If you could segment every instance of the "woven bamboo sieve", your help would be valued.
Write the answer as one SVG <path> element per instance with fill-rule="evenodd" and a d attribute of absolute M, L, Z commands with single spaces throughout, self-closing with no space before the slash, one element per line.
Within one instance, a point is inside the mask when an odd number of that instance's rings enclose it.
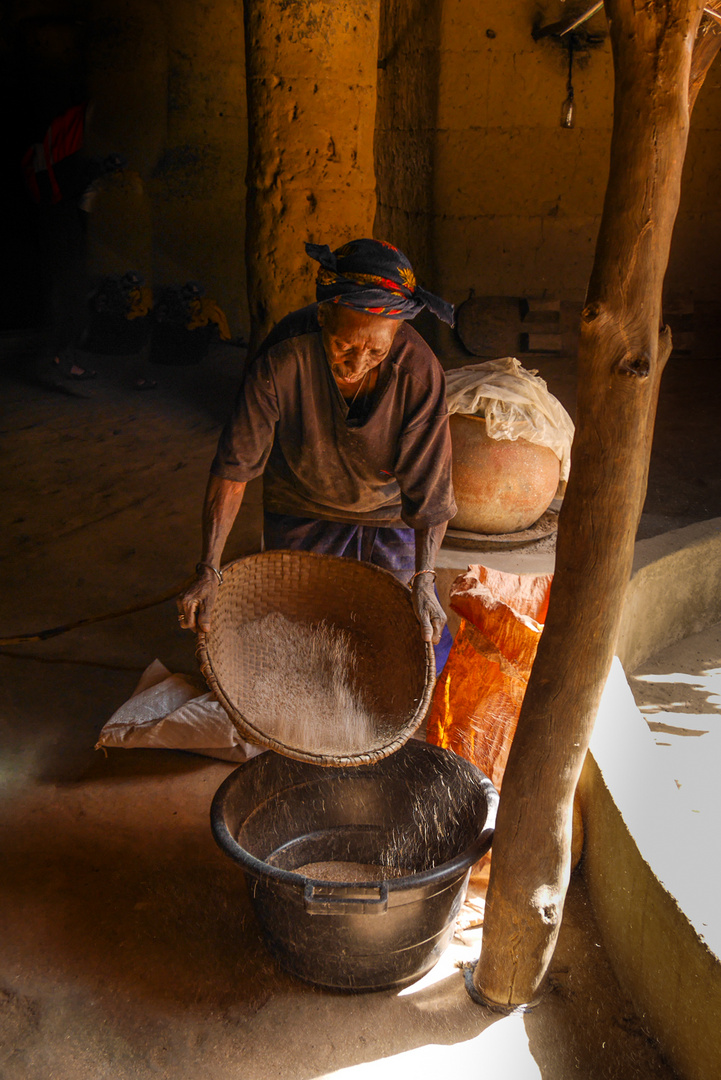
<path fill-rule="evenodd" d="M 271 551 L 234 561 L 223 568 L 223 580 L 213 609 L 211 631 L 198 634 L 197 653 L 203 675 L 242 737 L 296 759 L 334 766 L 372 764 L 401 747 L 418 727 L 428 707 L 435 679 L 433 646 L 423 642 L 408 588 L 383 569 L 351 559 L 296 551 Z M 308 623 L 324 621 L 349 633 L 363 662 L 364 696 L 370 709 L 384 718 L 383 732 L 376 743 L 355 754 L 315 753 L 280 742 L 263 730 L 263 717 L 244 712 L 244 694 L 264 660 L 257 650 L 244 654 L 237 629 L 242 623 L 276 612 L 291 620 Z"/>

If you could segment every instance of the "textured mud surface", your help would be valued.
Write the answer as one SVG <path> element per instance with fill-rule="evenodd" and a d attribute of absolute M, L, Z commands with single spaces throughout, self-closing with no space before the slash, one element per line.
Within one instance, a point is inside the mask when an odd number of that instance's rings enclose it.
<path fill-rule="evenodd" d="M 574 878 L 546 998 L 528 1017 L 500 1019 L 472 1005 L 454 962 L 478 956 L 478 930 L 466 929 L 431 975 L 405 991 L 351 996 L 316 991 L 283 974 L 264 949 L 239 869 L 214 846 L 208 823 L 210 801 L 231 767 L 189 754 L 161 751 L 93 752 L 98 731 L 156 655 L 174 670 L 194 671 L 193 640 L 179 631 L 174 606 L 170 603 L 24 647 L 0 647 L 1 750 L 0 823 L 3 869 L 0 881 L 0 1076 L 5 1080 L 193 1080 L 209 1074 L 220 1080 L 309 1080 L 340 1071 L 345 1078 L 468 1074 L 551 1080 L 644 1080 L 673 1077 L 613 978 L 579 876 Z M 182 583 L 198 557 L 200 504 L 215 439 L 237 382 L 242 357 L 227 349 L 198 370 L 167 371 L 156 394 L 133 395 L 120 360 L 98 360 L 99 379 L 59 393 L 18 368 L 0 371 L 6 451 L 2 483 L 6 526 L 0 539 L 5 569 L 0 632 L 9 636 L 128 606 Z M 229 544 L 228 557 L 258 549 L 260 495 L 256 484 Z"/>

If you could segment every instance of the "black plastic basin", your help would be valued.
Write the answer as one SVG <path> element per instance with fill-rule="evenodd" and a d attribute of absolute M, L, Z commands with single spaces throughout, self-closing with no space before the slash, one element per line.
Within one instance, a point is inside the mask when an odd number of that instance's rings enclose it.
<path fill-rule="evenodd" d="M 356 991 L 400 987 L 420 977 L 433 966 L 448 945 L 471 867 L 491 846 L 498 796 L 490 780 L 469 762 L 446 750 L 412 740 L 391 756 L 375 764 L 350 768 L 329 768 L 266 753 L 240 766 L 220 787 L 211 806 L 211 826 L 218 845 L 244 869 L 254 908 L 270 951 L 286 969 L 302 979 L 324 987 Z M 360 884 L 318 881 L 293 871 L 309 863 L 329 861 L 397 865 L 410 872 L 402 876 Z"/>

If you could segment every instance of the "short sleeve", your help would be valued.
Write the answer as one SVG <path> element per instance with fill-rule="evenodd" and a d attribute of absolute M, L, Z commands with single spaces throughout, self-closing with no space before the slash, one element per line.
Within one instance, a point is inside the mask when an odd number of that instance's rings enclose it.
<path fill-rule="evenodd" d="M 261 354 L 249 365 L 235 403 L 234 409 L 221 434 L 215 457 L 211 466 L 211 474 L 221 478 L 239 482 L 252 480 L 263 472 L 272 448 L 279 415 L 277 394 L 270 361 L 267 354 Z"/>
<path fill-rule="evenodd" d="M 430 381 L 423 383 L 416 379 L 412 380 L 409 405 L 397 448 L 395 474 L 401 493 L 402 518 L 411 527 L 417 529 L 428 528 L 449 521 L 456 513 L 451 472 L 452 455 L 449 422 L 445 396 L 445 378 L 440 365 L 434 358 Z"/>

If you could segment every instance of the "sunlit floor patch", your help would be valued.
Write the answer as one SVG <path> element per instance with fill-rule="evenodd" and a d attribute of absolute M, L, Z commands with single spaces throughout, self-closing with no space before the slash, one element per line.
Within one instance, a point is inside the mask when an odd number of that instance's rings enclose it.
<path fill-rule="evenodd" d="M 409 1051 L 324 1074 L 315 1080 L 404 1080 L 429 1080 L 447 1076 L 488 1077 L 494 1076 L 508 1080 L 541 1080 L 542 1072 L 532 1053 L 522 1016 L 497 1018 L 489 1017 L 483 1023 L 483 1030 L 474 1038 L 449 1045 L 428 1044 Z"/>

